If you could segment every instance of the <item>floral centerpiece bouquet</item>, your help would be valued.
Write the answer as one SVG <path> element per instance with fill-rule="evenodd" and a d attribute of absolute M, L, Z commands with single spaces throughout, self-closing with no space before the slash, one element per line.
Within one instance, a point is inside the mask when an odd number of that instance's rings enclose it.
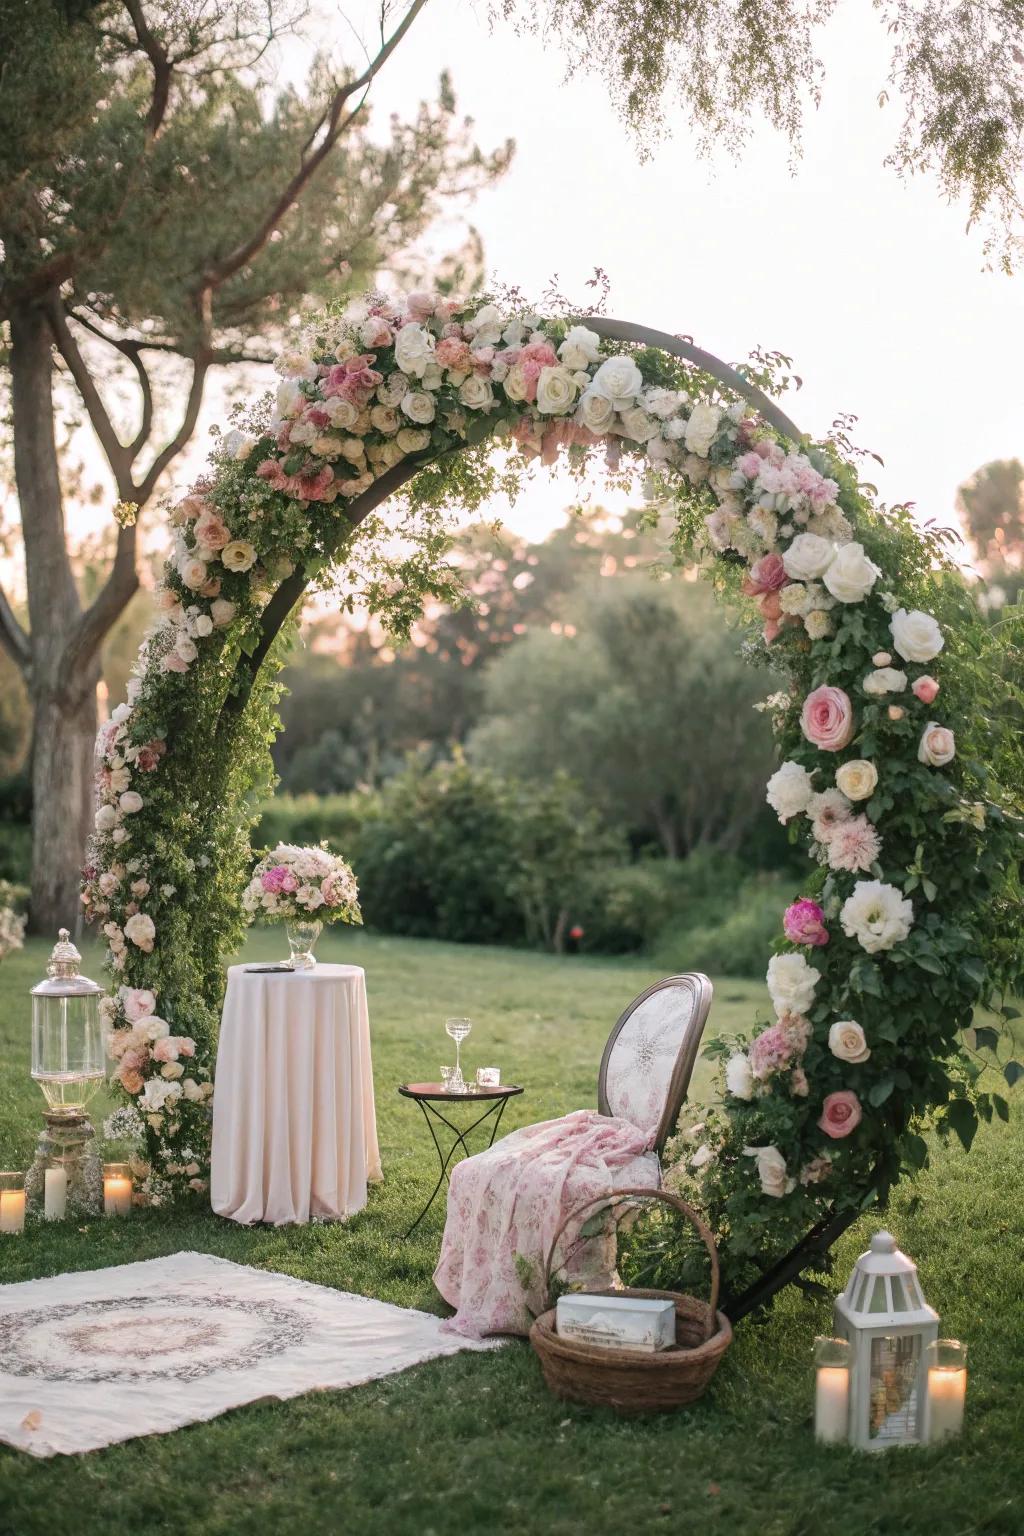
<path fill-rule="evenodd" d="M 285 921 L 293 968 L 304 969 L 314 965 L 313 947 L 325 922 L 362 923 L 357 882 L 351 866 L 324 846 L 306 847 L 280 844 L 258 862 L 243 896 L 243 907 L 250 922 Z"/>

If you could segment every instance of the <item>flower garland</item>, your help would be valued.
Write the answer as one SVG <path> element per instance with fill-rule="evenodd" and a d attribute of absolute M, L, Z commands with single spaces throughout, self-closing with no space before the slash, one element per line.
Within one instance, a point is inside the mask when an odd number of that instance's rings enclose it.
<path fill-rule="evenodd" d="M 725 1077 L 722 1106 L 676 1138 L 669 1181 L 692 1184 L 726 1242 L 734 1269 L 762 1262 L 831 1206 L 860 1202 L 926 1156 L 912 1121 L 937 1107 L 963 1135 L 973 1108 L 962 1080 L 943 1066 L 974 1006 L 1016 970 L 998 936 L 1013 927 L 1008 917 L 985 928 L 986 903 L 1015 901 L 1018 834 L 995 770 L 979 763 L 978 669 L 956 637 L 974 633 L 961 586 L 936 577 L 940 540 L 917 531 L 905 511 L 879 514 L 837 448 L 788 445 L 743 402 L 728 401 L 708 378 L 657 349 L 613 347 L 584 324 L 422 293 L 398 302 L 373 295 L 320 322 L 276 364 L 282 380 L 273 406 L 219 440 L 211 471 L 170 513 L 176 541 L 156 597 L 160 618 L 144 643 L 128 697 L 100 733 L 97 822 L 82 899 L 103 930 L 117 987 L 106 1000 L 122 1089 L 142 1108 L 150 1136 L 149 1198 L 162 1199 L 182 1177 L 201 1188 L 195 1155 L 209 1113 L 210 1061 L 224 954 L 233 941 L 247 854 L 246 799 L 273 728 L 273 654 L 242 714 L 230 715 L 237 663 L 258 644 L 260 615 L 297 561 L 309 570 L 358 544 L 346 510 L 386 472 L 408 460 L 426 465 L 411 488 L 412 505 L 429 509 L 470 496 L 452 465 L 500 440 L 527 459 L 585 461 L 600 448 L 613 472 L 625 460 L 648 471 L 653 518 L 668 504 L 677 554 L 702 546 L 713 579 L 741 603 L 756 603 L 763 628 L 750 653 L 790 676 L 767 704 L 786 760 L 768 783 L 768 802 L 807 842 L 814 865 L 804 892 L 789 906 L 767 980 L 776 1018 L 738 1049 L 719 1041 Z M 960 736 L 973 737 L 969 762 L 958 754 Z"/>

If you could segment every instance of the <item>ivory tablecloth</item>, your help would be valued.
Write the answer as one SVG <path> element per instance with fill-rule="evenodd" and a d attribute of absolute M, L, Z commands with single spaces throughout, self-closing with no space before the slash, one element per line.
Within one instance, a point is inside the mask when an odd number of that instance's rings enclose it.
<path fill-rule="evenodd" d="M 367 1181 L 381 1179 L 372 1077 L 368 1011 L 363 969 L 353 966 L 319 964 L 309 972 L 262 973 L 235 966 L 229 969 L 215 1079 L 211 1197 L 213 1211 L 242 1223 L 265 1221 L 276 1225 L 308 1221 L 311 1216 L 337 1220 L 361 1210 L 367 1199 Z"/>

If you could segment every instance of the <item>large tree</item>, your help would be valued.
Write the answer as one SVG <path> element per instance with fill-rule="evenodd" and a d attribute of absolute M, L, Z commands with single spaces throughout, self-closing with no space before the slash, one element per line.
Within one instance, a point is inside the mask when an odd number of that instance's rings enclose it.
<path fill-rule="evenodd" d="M 33 918 L 38 927 L 70 922 L 78 907 L 78 871 L 92 806 L 92 755 L 101 646 L 138 586 L 138 517 L 194 434 L 211 370 L 267 360 L 274 335 L 297 309 L 322 305 L 406 253 L 446 199 L 469 192 L 504 169 L 511 146 L 484 156 L 456 117 L 450 87 L 374 139 L 367 130 L 367 93 L 426 1 L 414 0 L 388 20 L 387 7 L 364 67 L 337 73 L 318 57 L 303 90 L 273 84 L 276 34 L 294 22 L 288 0 L 227 0 L 162 7 L 139 0 L 0 0 L 0 309 L 27 580 L 28 627 L 0 592 L 0 642 L 22 671 L 33 707 Z M 88 603 L 76 583 L 67 542 L 55 419 L 76 390 L 116 487 L 121 525 L 107 579 Z"/>

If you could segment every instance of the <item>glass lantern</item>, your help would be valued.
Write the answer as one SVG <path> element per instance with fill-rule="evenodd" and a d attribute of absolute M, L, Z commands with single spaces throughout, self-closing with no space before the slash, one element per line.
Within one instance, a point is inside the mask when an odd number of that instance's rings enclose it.
<path fill-rule="evenodd" d="M 927 1442 L 927 1376 L 928 1346 L 937 1338 L 939 1316 L 923 1299 L 915 1264 L 897 1248 L 893 1235 L 883 1231 L 873 1235 L 869 1250 L 858 1258 L 846 1287 L 835 1302 L 835 1333 L 849 1340 L 853 1358 L 848 1439 L 856 1447 L 871 1451 Z"/>
<path fill-rule="evenodd" d="M 104 989 L 80 973 L 81 956 L 66 929 L 61 929 L 47 968 L 47 977 L 32 989 L 32 1037 L 31 1074 L 46 1098 L 45 1124 L 25 1186 L 29 1208 L 44 1210 L 46 1215 L 95 1215 L 102 1209 L 102 1173 L 94 1145 L 95 1133 L 86 1113 L 87 1104 L 106 1075 L 104 1029 L 99 1007 Z"/>

